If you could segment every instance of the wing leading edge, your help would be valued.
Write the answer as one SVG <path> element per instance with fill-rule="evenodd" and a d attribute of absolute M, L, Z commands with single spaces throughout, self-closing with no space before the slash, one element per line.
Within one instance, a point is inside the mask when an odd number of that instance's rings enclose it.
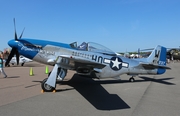
<path fill-rule="evenodd" d="M 59 57 L 63 59 L 61 63 L 61 65 L 66 64 L 76 69 L 79 67 L 84 67 L 97 68 L 101 69 L 105 67 L 107 65 L 103 64 L 99 63 L 100 62 L 93 61 L 93 60 L 81 57 L 66 55 L 60 55 Z M 67 61 L 65 64 L 64 61 Z"/>

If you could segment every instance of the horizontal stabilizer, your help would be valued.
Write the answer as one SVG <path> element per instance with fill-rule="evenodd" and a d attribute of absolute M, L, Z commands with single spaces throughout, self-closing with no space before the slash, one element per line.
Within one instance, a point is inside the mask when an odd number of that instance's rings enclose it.
<path fill-rule="evenodd" d="M 140 63 L 140 65 L 146 69 L 159 69 L 157 68 L 166 69 L 171 69 L 171 68 L 163 65 L 159 65 L 146 63 Z"/>

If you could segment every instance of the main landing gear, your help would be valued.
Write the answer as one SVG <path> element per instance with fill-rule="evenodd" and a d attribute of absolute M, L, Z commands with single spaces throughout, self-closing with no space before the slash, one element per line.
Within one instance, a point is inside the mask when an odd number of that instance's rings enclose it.
<path fill-rule="evenodd" d="M 41 84 L 41 88 L 42 88 L 44 92 L 53 92 L 55 90 L 56 86 L 56 84 L 57 80 L 62 81 L 63 81 L 67 73 L 67 69 L 66 69 L 55 67 L 52 72 L 49 73 L 48 78 L 44 79 Z M 49 84 L 48 82 L 49 80 Z"/>
<path fill-rule="evenodd" d="M 47 92 L 51 92 L 55 90 L 55 88 L 47 84 L 46 83 L 46 82 L 48 78 L 46 78 L 42 81 L 41 85 L 41 89 L 42 87 L 43 91 Z"/>

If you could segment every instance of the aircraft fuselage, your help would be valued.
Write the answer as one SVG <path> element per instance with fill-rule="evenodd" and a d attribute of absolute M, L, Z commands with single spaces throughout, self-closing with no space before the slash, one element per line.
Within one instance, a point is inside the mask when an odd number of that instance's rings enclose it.
<path fill-rule="evenodd" d="M 13 44 L 13 47 L 15 46 L 14 44 L 16 44 L 16 48 L 18 49 L 19 53 L 26 57 L 34 60 L 35 61 L 46 64 L 53 65 L 55 64 L 58 56 L 65 55 L 75 58 L 83 59 L 86 61 L 97 63 L 103 65 L 103 67 L 95 68 L 95 69 L 90 65 L 87 64 L 86 66 L 81 65 L 81 62 L 77 62 L 72 60 L 67 59 L 66 63 L 63 63 L 63 59 L 60 67 L 64 68 L 77 71 L 78 68 L 82 68 L 88 67 L 90 71 L 95 71 L 95 75 L 99 78 L 101 78 L 118 77 L 119 75 L 126 74 L 134 75 L 139 74 L 155 74 L 157 73 L 157 69 L 150 70 L 146 70 L 142 67 L 135 68 L 139 65 L 139 61 L 115 55 L 104 54 L 102 53 L 96 52 L 92 52 L 74 49 L 68 44 L 54 42 L 42 40 L 26 39 L 21 39 L 18 41 L 14 42 L 14 40 L 10 41 L 9 45 Z"/>

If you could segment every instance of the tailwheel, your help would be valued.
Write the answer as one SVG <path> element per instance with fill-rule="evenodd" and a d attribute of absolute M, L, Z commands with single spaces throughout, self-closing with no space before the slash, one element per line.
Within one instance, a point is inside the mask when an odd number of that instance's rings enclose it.
<path fill-rule="evenodd" d="M 23 63 L 20 65 L 23 66 L 25 64 Z"/>
<path fill-rule="evenodd" d="M 130 82 L 134 82 L 135 80 L 132 76 L 129 80 Z"/>
<path fill-rule="evenodd" d="M 55 88 L 47 84 L 46 83 L 46 82 L 48 78 L 47 78 L 43 80 L 41 84 L 41 86 L 43 90 L 43 91 L 47 92 L 51 92 L 55 90 Z"/>

